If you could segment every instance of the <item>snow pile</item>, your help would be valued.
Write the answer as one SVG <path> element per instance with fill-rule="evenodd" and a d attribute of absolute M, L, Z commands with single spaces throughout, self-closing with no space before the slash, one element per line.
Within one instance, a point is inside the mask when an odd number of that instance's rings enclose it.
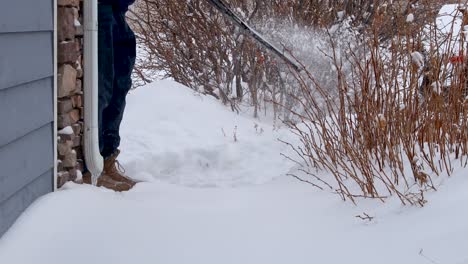
<path fill-rule="evenodd" d="M 270 125 L 262 124 L 257 120 L 232 113 L 228 108 L 212 97 L 198 94 L 172 81 L 162 81 L 134 91 L 127 97 L 127 110 L 122 129 L 122 159 L 128 174 L 139 180 L 146 181 L 164 181 L 180 185 L 210 187 L 221 186 L 228 187 L 264 183 L 279 175 L 284 174 L 291 168 L 291 163 L 279 154 L 287 150 L 287 146 L 280 143 L 277 138 L 292 137 L 286 129 L 276 129 Z"/>
<path fill-rule="evenodd" d="M 427 50 L 431 50 L 431 43 L 437 43 L 438 52 L 441 54 L 449 53 L 451 55 L 459 55 L 460 49 L 462 18 L 462 13 L 458 10 L 459 4 L 450 4 L 448 5 L 444 5 L 440 10 L 437 16 L 435 26 L 436 26 L 435 31 L 430 26 L 426 27 L 426 32 L 430 34 L 430 38 L 425 44 Z"/>
<path fill-rule="evenodd" d="M 72 127 L 70 126 L 68 126 L 58 131 L 58 134 L 61 135 L 73 135 L 73 132 L 74 134 Z"/>
<path fill-rule="evenodd" d="M 419 52 L 416 51 L 411 53 L 411 59 L 413 64 L 417 66 L 418 69 L 422 68 L 424 65 L 424 56 Z"/>
<path fill-rule="evenodd" d="M 117 193 L 101 188 L 71 184 L 66 185 L 61 191 L 43 197 L 27 210 L 15 225 L 0 241 L 0 263 L 29 264 L 69 264 L 98 263 L 126 264 L 130 263 L 147 264 L 161 263 L 170 264 L 266 263 L 270 264 L 341 263 L 382 264 L 411 263 L 415 264 L 438 263 L 468 264 L 468 209 L 468 181 L 466 168 L 455 170 L 452 179 L 441 178 L 437 186 L 440 191 L 427 194 L 428 205 L 424 208 L 402 207 L 398 199 L 389 199 L 385 204 L 371 200 L 361 200 L 358 206 L 341 202 L 337 195 L 320 191 L 284 175 L 292 165 L 278 154 L 286 147 L 275 140 L 279 137 L 292 140 L 292 135 L 283 129 L 272 129 L 272 125 L 229 112 L 215 100 L 195 94 L 190 90 L 168 80 L 135 90 L 128 98 L 128 108 L 123 125 L 122 163 L 129 174 L 149 182 L 139 184 L 129 193 Z M 229 186 L 230 188 L 200 188 L 206 186 Z"/>
<path fill-rule="evenodd" d="M 407 15 L 406 20 L 407 23 L 411 23 L 414 22 L 414 14 L 411 13 Z"/>

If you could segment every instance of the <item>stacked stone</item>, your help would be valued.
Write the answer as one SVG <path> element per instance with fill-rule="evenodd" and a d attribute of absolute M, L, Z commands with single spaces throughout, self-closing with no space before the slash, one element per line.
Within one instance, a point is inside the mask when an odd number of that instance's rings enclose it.
<path fill-rule="evenodd" d="M 83 129 L 83 70 L 82 66 L 83 50 L 83 35 L 84 35 L 82 14 L 83 6 L 83 0 L 58 0 L 57 18 L 58 24 L 57 30 L 58 48 L 58 58 L 57 56 L 58 70 L 57 82 L 58 88 L 57 110 L 58 114 L 57 120 L 58 130 L 58 175 L 57 184 L 59 188 L 69 181 L 81 181 L 83 166 L 83 151 L 82 147 Z"/>

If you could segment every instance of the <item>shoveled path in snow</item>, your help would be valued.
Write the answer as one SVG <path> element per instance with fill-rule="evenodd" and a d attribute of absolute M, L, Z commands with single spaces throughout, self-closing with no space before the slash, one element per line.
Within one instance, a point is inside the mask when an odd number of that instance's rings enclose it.
<path fill-rule="evenodd" d="M 291 263 L 439 263 L 468 264 L 468 183 L 466 170 L 460 170 L 449 180 L 444 181 L 439 191 L 428 195 L 429 204 L 424 208 L 403 207 L 394 199 L 383 205 L 374 201 L 361 201 L 359 206 L 341 202 L 337 196 L 323 192 L 284 176 L 293 165 L 278 154 L 288 150 L 275 139 L 294 140 L 286 129 L 272 129 L 271 125 L 232 113 L 213 99 L 195 94 L 187 89 L 170 81 L 162 81 L 133 92 L 128 98 L 128 109 L 123 126 L 122 161 L 129 174 L 143 181 L 128 193 L 115 193 L 101 188 L 68 184 L 60 191 L 43 197 L 27 210 L 16 224 L 0 241 L 0 263 L 68 263 L 149 263 L 201 263 L 205 264 L 232 263 L 278 264 Z M 375 217 L 374 221 L 368 223 L 354 217 L 365 212 Z"/>

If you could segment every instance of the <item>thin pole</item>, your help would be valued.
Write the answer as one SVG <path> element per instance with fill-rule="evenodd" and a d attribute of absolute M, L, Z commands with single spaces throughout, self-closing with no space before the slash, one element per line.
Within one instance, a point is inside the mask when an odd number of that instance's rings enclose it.
<path fill-rule="evenodd" d="M 206 0 L 219 11 L 227 18 L 242 30 L 245 34 L 250 36 L 263 46 L 268 50 L 272 52 L 286 63 L 293 68 L 298 72 L 300 72 L 301 67 L 299 66 L 282 52 L 279 49 L 269 42 L 266 39 L 253 29 L 233 12 L 222 0 Z"/>

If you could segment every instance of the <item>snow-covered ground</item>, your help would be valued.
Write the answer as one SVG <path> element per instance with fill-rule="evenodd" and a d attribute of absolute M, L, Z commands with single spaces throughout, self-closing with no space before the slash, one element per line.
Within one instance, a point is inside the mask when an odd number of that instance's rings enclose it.
<path fill-rule="evenodd" d="M 291 168 L 291 164 L 278 155 L 287 148 L 284 144 L 280 144 L 277 139 L 291 136 L 286 129 L 274 130 L 272 125 L 264 124 L 245 115 L 236 115 L 214 98 L 197 94 L 185 87 L 171 81 L 161 81 L 156 84 L 137 89 L 128 96 L 128 108 L 122 129 L 122 159 L 128 174 L 141 181 L 162 181 L 186 186 L 201 187 L 235 187 L 268 182 L 273 178 L 285 173 Z"/>
<path fill-rule="evenodd" d="M 195 94 L 190 90 L 171 81 L 161 81 L 132 92 L 128 97 L 128 106 L 122 130 L 123 138 L 121 160 L 128 174 L 142 181 L 129 193 L 117 193 L 96 187 L 68 184 L 60 191 L 41 198 L 27 210 L 13 227 L 0 241 L 0 263 L 16 264 L 37 263 L 57 264 L 110 263 L 220 264 L 233 263 L 277 264 L 292 263 L 355 263 L 468 264 L 468 169 L 458 169 L 450 179 L 442 179 L 438 185 L 440 191 L 427 194 L 428 204 L 423 208 L 403 207 L 397 199 L 391 199 L 384 203 L 363 199 L 358 206 L 341 202 L 336 195 L 320 191 L 284 175 L 295 165 L 280 156 L 281 152 L 287 152 L 286 146 L 278 142 L 277 138 L 293 141 L 292 135 L 284 128 L 273 128 L 271 123 L 255 120 L 246 115 L 232 113 L 214 99 Z M 375 218 L 371 221 L 361 220 L 355 216 L 365 214 Z"/>

